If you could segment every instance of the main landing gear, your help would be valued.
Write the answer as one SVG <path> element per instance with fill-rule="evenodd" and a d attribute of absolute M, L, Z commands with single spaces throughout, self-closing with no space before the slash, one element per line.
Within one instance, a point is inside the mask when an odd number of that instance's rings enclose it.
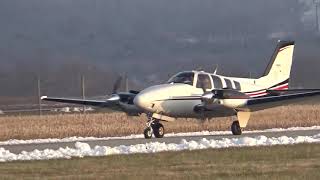
<path fill-rule="evenodd" d="M 233 135 L 241 135 L 242 133 L 243 128 L 245 128 L 246 127 L 251 114 L 251 112 L 249 111 L 238 111 L 237 114 L 236 118 L 233 122 L 231 126 L 231 130 Z M 233 121 L 233 116 L 231 118 Z"/>
<path fill-rule="evenodd" d="M 241 129 L 239 121 L 233 121 L 232 125 L 231 126 L 231 130 L 233 135 L 241 135 L 242 133 L 242 127 Z"/>
<path fill-rule="evenodd" d="M 150 139 L 152 136 L 153 133 L 156 138 L 163 138 L 164 134 L 164 126 L 160 123 L 158 119 L 153 119 L 155 118 L 150 117 L 147 123 L 146 122 L 147 127 L 144 131 L 144 136 L 146 139 Z"/>

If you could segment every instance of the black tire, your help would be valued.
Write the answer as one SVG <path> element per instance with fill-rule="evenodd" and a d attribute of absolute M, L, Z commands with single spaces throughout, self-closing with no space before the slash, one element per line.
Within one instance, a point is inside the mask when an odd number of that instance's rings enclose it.
<path fill-rule="evenodd" d="M 165 133 L 164 128 L 164 126 L 160 123 L 156 123 L 152 126 L 154 135 L 156 138 L 163 138 Z"/>
<path fill-rule="evenodd" d="M 231 126 L 231 130 L 233 135 L 241 135 L 242 134 L 242 130 L 240 126 L 239 121 L 234 121 Z"/>
<path fill-rule="evenodd" d="M 151 127 L 150 129 L 149 127 L 144 130 L 144 135 L 145 139 L 150 139 L 152 136 Z"/>

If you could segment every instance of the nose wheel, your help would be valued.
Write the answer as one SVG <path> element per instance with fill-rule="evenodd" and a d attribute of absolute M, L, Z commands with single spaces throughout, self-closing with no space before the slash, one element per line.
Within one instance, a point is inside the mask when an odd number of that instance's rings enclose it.
<path fill-rule="evenodd" d="M 146 139 L 150 139 L 152 137 L 152 133 L 156 138 L 163 138 L 164 134 L 165 134 L 164 127 L 159 121 L 159 120 L 151 118 L 150 118 L 147 123 L 147 127 L 144 131 L 144 136 Z"/>
<path fill-rule="evenodd" d="M 150 139 L 152 136 L 152 132 L 153 134 L 152 129 L 152 128 L 147 127 L 144 131 L 144 135 L 145 139 Z"/>
<path fill-rule="evenodd" d="M 157 122 L 159 123 L 156 123 L 152 125 L 153 133 L 156 138 L 163 138 L 164 134 L 164 127 L 161 123 Z"/>

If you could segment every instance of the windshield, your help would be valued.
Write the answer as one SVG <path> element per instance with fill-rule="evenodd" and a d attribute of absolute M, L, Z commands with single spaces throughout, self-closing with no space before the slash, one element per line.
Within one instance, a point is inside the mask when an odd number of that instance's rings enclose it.
<path fill-rule="evenodd" d="M 194 73 L 192 72 L 184 72 L 180 73 L 176 75 L 169 79 L 168 83 L 182 83 L 186 84 L 193 85 Z"/>

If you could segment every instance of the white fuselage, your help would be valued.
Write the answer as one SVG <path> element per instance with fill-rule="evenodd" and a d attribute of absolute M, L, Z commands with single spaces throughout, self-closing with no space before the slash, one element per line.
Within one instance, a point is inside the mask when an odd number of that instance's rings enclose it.
<path fill-rule="evenodd" d="M 279 42 L 269 63 L 263 75 L 259 79 L 229 77 L 208 73 L 201 71 L 188 71 L 179 73 L 172 77 L 168 82 L 168 84 L 159 85 L 148 88 L 140 92 L 134 99 L 134 104 L 146 111 L 153 114 L 167 116 L 163 119 L 170 119 L 170 117 L 191 117 L 204 116 L 208 117 L 229 116 L 242 108 L 246 108 L 248 98 L 255 98 L 272 95 L 269 90 L 283 90 L 288 89 L 289 80 L 293 56 L 294 46 L 294 42 Z M 214 89 L 229 89 L 244 93 L 246 94 L 247 98 L 230 98 L 220 99 L 216 102 L 210 105 L 210 113 L 203 113 L 206 109 L 197 112 L 195 108 L 199 107 L 202 103 L 199 97 L 200 96 L 204 95 L 204 91 L 211 91 Z M 185 96 L 189 98 L 187 101 L 186 98 L 176 98 Z M 192 98 L 193 96 L 199 98 Z M 220 109 L 216 111 L 215 109 Z"/>
<path fill-rule="evenodd" d="M 201 100 L 191 97 L 198 97 L 202 96 L 204 92 L 201 87 L 197 86 L 199 74 L 209 76 L 211 86 L 205 90 L 210 91 L 214 89 L 237 89 L 241 92 L 256 92 L 250 94 L 254 97 L 258 96 L 254 93 L 258 92 L 262 95 L 268 87 L 264 87 L 258 84 L 256 79 L 239 78 L 227 77 L 219 75 L 207 73 L 202 71 L 192 71 L 194 74 L 193 82 L 189 84 L 179 83 L 171 83 L 158 85 L 150 87 L 140 92 L 135 98 L 135 104 L 146 111 L 152 113 L 160 114 L 172 117 L 198 117 L 201 115 L 199 113 L 195 112 L 194 108 L 202 103 Z M 226 106 L 232 108 L 245 108 L 246 103 L 247 99 L 227 99 L 223 100 L 219 100 L 218 104 Z M 179 99 L 175 100 L 176 97 L 184 97 L 182 96 L 190 97 L 190 100 L 183 100 Z M 223 115 L 211 113 L 210 115 L 206 115 L 211 117 L 224 116 Z M 219 78 L 221 82 L 214 82 L 218 80 L 216 79 Z"/>

